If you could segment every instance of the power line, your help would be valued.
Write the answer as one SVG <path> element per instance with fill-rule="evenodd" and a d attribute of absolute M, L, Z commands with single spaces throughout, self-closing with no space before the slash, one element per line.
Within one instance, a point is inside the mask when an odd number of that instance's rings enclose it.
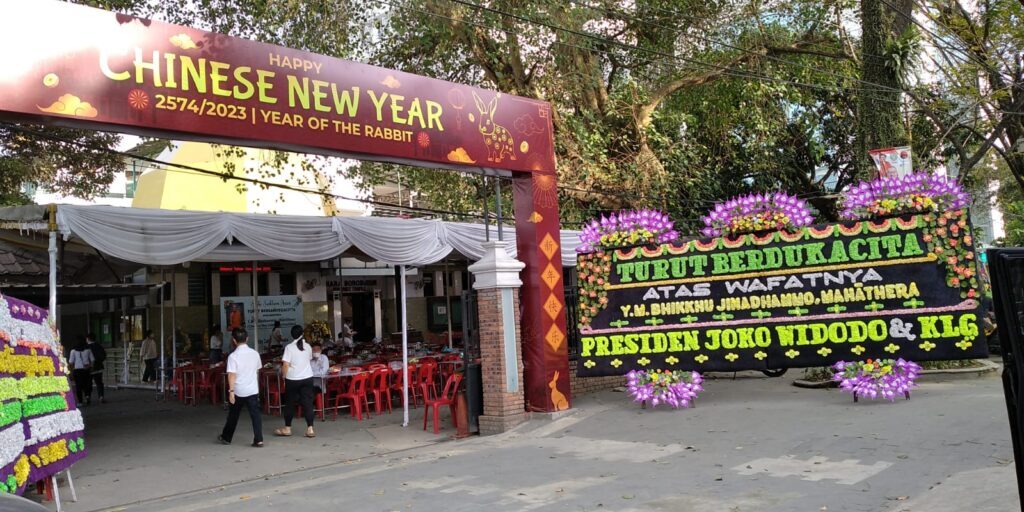
<path fill-rule="evenodd" d="M 291 185 L 271 182 L 243 176 L 239 176 L 226 172 L 220 172 L 187 165 L 168 162 L 123 151 L 96 146 L 66 138 L 60 137 L 6 122 L 1 122 L 5 127 L 23 134 L 32 136 L 93 151 L 104 152 L 158 165 L 172 171 L 185 171 L 214 176 L 227 180 L 235 180 L 260 186 L 266 188 L 278 188 L 286 190 L 332 198 L 353 201 L 385 208 L 393 208 L 431 214 L 450 215 L 477 218 L 483 218 L 483 215 L 421 207 L 414 207 L 362 198 L 349 197 L 321 190 L 308 189 Z"/>

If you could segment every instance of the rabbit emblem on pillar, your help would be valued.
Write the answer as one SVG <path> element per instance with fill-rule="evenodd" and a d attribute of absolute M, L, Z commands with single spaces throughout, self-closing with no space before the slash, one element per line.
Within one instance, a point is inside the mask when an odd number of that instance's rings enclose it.
<path fill-rule="evenodd" d="M 498 95 L 489 102 L 485 103 L 474 91 L 472 95 L 477 108 L 480 113 L 478 121 L 478 128 L 483 137 L 488 150 L 487 162 L 502 162 L 507 155 L 512 160 L 516 160 L 514 149 L 514 141 L 510 132 L 504 127 L 495 123 L 493 117 L 497 107 Z"/>

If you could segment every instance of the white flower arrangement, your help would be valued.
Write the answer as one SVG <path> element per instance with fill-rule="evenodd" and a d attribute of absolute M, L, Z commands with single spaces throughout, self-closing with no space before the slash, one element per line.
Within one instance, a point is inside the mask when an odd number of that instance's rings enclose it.
<path fill-rule="evenodd" d="M 0 432 L 0 467 L 4 467 L 12 463 L 21 455 L 25 445 L 24 431 L 22 422 L 18 422 Z"/>
<path fill-rule="evenodd" d="M 26 443 L 26 445 L 32 445 L 65 434 L 78 431 L 82 431 L 84 427 L 83 419 L 79 410 L 76 409 L 52 414 L 28 420 L 31 437 Z"/>

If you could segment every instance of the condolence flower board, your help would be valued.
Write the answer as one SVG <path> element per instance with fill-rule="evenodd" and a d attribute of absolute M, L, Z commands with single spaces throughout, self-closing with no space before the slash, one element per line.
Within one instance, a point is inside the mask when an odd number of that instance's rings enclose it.
<path fill-rule="evenodd" d="M 986 344 L 978 342 L 980 310 L 976 261 L 966 209 L 818 225 L 801 228 L 616 248 L 595 247 L 593 252 L 579 254 L 577 268 L 580 285 L 580 376 L 622 375 L 633 370 L 727 371 L 829 366 L 841 360 L 899 358 L 918 361 L 979 358 L 987 355 Z"/>
<path fill-rule="evenodd" d="M 46 310 L 9 297 L 0 297 L 0 492 L 21 494 L 28 484 L 42 480 L 67 468 L 86 455 L 83 420 L 69 387 L 67 364 Z"/>

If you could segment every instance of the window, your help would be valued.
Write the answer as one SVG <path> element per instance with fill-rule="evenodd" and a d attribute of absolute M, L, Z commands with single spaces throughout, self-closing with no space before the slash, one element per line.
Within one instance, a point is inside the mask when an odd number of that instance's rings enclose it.
<path fill-rule="evenodd" d="M 223 297 L 238 296 L 238 282 L 237 275 L 233 273 L 220 273 L 220 296 Z"/>
<path fill-rule="evenodd" d="M 280 282 L 280 295 L 296 295 L 296 275 L 293 273 L 282 273 L 279 278 Z"/>
<path fill-rule="evenodd" d="M 206 292 L 207 294 L 206 277 L 204 274 L 190 273 L 188 276 L 188 306 L 201 306 L 206 304 Z"/>

